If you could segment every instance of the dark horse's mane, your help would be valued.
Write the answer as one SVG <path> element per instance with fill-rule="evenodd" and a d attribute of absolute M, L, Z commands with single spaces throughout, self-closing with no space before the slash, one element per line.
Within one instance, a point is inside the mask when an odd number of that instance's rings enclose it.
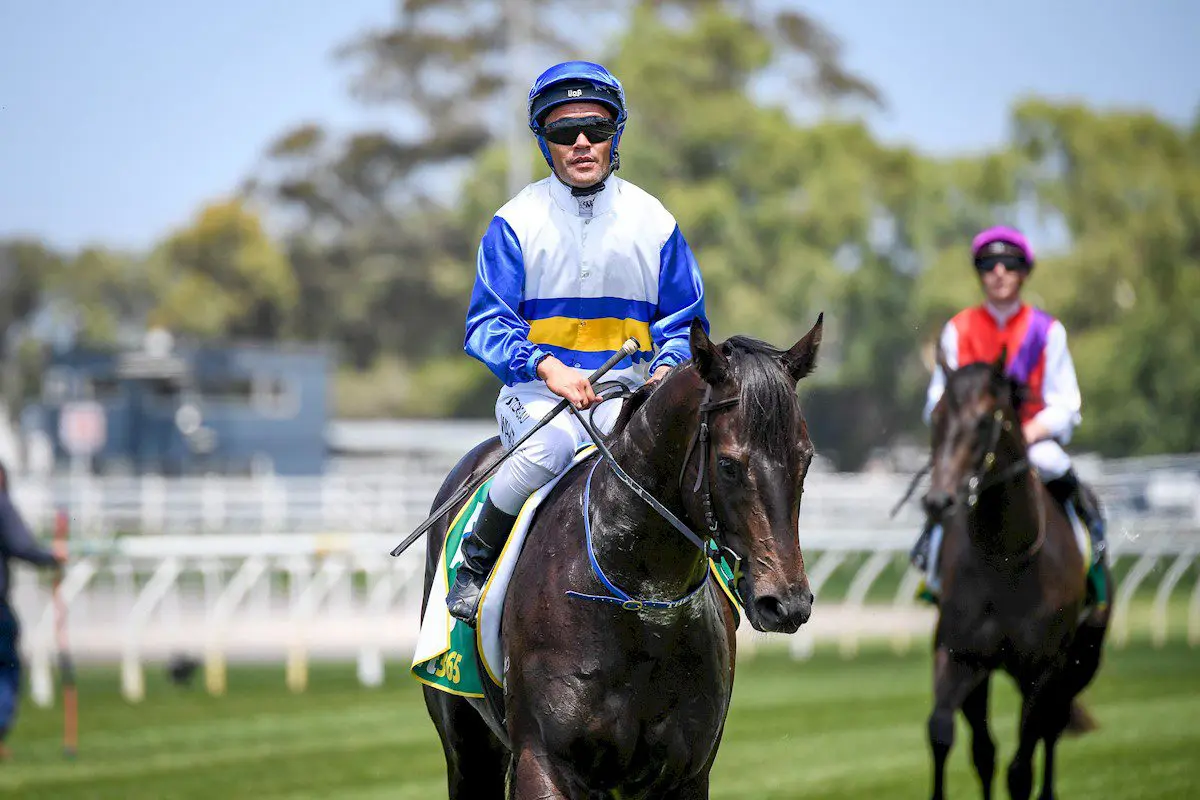
<path fill-rule="evenodd" d="M 994 365 L 990 362 L 972 362 L 962 366 L 948 376 L 943 396 L 950 408 L 958 408 L 971 401 L 978 393 L 981 382 L 998 381 Z M 997 396 L 1002 401 L 1007 400 L 1015 414 L 1019 414 L 1021 406 L 1027 399 L 1028 388 L 1025 384 L 1006 376 L 999 379 Z M 1006 389 L 1009 397 L 1004 397 L 1002 393 Z"/>
<path fill-rule="evenodd" d="M 733 379 L 740 388 L 740 404 L 743 410 L 745 428 L 754 444 L 771 455 L 778 455 L 788 446 L 800 439 L 800 418 L 795 412 L 795 384 L 781 364 L 786 352 L 760 340 L 736 334 L 720 346 L 721 353 L 728 358 Z M 641 386 L 627 398 L 608 438 L 615 438 L 624 430 L 634 415 L 656 390 L 676 372 L 690 365 L 690 360 L 674 367 L 663 380 Z"/>

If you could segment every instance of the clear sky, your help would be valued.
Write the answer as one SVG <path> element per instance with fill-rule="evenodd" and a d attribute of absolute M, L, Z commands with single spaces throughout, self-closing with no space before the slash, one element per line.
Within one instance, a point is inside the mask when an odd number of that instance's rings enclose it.
<path fill-rule="evenodd" d="M 253 168 L 270 139 L 297 122 L 319 119 L 337 129 L 400 124 L 386 109 L 363 109 L 345 92 L 346 73 L 331 59 L 331 49 L 367 26 L 391 19 L 390 0 L 0 0 L 0 235 L 32 232 L 67 248 L 90 242 L 142 248 L 187 219 L 200 203 L 235 187 Z M 1011 0 L 1003 5 L 970 0 L 816 0 L 801 4 L 843 39 L 847 64 L 880 86 L 890 105 L 871 122 L 886 140 L 909 142 L 932 154 L 971 151 L 997 144 L 1005 137 L 1008 109 L 1014 100 L 1029 93 L 1082 100 L 1101 107 L 1145 107 L 1183 123 L 1193 119 L 1200 105 L 1200 3 L 1193 0 Z"/>

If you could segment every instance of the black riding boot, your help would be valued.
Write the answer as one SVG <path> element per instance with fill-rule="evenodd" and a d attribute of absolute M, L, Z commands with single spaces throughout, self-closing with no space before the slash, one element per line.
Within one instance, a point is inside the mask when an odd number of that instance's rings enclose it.
<path fill-rule="evenodd" d="M 1057 501 L 1065 506 L 1069 502 L 1079 515 L 1082 521 L 1091 534 L 1095 551 L 1095 559 L 1099 561 L 1106 551 L 1105 535 L 1106 531 L 1106 523 L 1101 510 L 1093 500 L 1092 495 L 1083 488 L 1075 471 L 1071 469 L 1061 477 L 1047 482 L 1046 487 Z"/>
<path fill-rule="evenodd" d="M 910 553 L 910 560 L 914 567 L 923 572 L 925 572 L 928 568 L 930 556 L 930 547 L 931 535 L 935 525 L 932 519 L 927 518 L 926 523 L 916 543 Z"/>
<path fill-rule="evenodd" d="M 516 517 L 502 511 L 494 506 L 489 496 L 485 501 L 472 531 L 463 541 L 461 550 L 463 559 L 458 568 L 455 583 L 451 586 L 446 598 L 447 607 L 451 615 L 473 627 L 482 590 L 514 525 Z"/>

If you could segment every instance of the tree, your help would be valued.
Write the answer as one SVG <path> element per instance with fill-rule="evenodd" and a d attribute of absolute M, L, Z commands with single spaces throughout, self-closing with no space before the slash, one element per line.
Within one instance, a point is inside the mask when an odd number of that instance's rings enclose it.
<path fill-rule="evenodd" d="M 210 204 L 200 211 L 190 226 L 171 235 L 155 250 L 148 263 L 149 276 L 157 301 L 147 321 L 181 333 L 212 337 L 243 337 L 270 339 L 278 337 L 288 312 L 295 304 L 297 288 L 290 264 L 263 229 L 259 218 L 240 201 L 232 200 Z"/>
<path fill-rule="evenodd" d="M 1027 161 L 1028 178 L 1043 218 L 1067 231 L 1070 249 L 1043 262 L 1038 290 L 1067 326 L 1084 396 L 1084 422 L 1079 432 L 1079 444 L 1112 455 L 1191 451 L 1200 448 L 1200 364 L 1194 355 L 1200 332 L 1196 300 L 1200 295 L 1200 151 L 1195 134 L 1143 112 L 1099 113 L 1077 105 L 1055 105 L 1042 101 L 1028 101 L 1015 110 L 1015 143 Z"/>

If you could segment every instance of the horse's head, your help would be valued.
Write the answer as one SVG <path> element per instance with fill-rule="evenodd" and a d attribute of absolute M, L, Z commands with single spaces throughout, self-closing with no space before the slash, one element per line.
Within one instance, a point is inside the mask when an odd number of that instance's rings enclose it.
<path fill-rule="evenodd" d="M 940 519 L 965 499 L 972 506 L 982 491 L 996 481 L 995 476 L 1024 456 L 1025 447 L 1019 424 L 1018 412 L 1025 388 L 1005 373 L 1006 354 L 1003 350 L 995 362 L 978 362 L 965 365 L 955 371 L 949 368 L 939 346 L 937 362 L 946 377 L 944 393 L 934 409 L 931 420 L 932 454 L 931 487 L 922 500 L 925 510 L 935 519 Z"/>
<path fill-rule="evenodd" d="M 798 517 L 803 485 L 814 452 L 796 393 L 796 383 L 814 369 L 824 325 L 820 316 L 812 329 L 789 350 L 782 351 L 752 338 L 736 336 L 718 345 L 711 341 L 698 321 L 693 322 L 690 337 L 694 375 L 702 384 L 688 392 L 694 398 L 703 392 L 695 431 L 680 476 L 682 495 L 690 517 L 716 528 L 717 541 L 740 559 L 742 572 L 739 588 L 752 627 L 765 632 L 793 632 L 810 618 L 812 599 L 798 538 Z"/>

